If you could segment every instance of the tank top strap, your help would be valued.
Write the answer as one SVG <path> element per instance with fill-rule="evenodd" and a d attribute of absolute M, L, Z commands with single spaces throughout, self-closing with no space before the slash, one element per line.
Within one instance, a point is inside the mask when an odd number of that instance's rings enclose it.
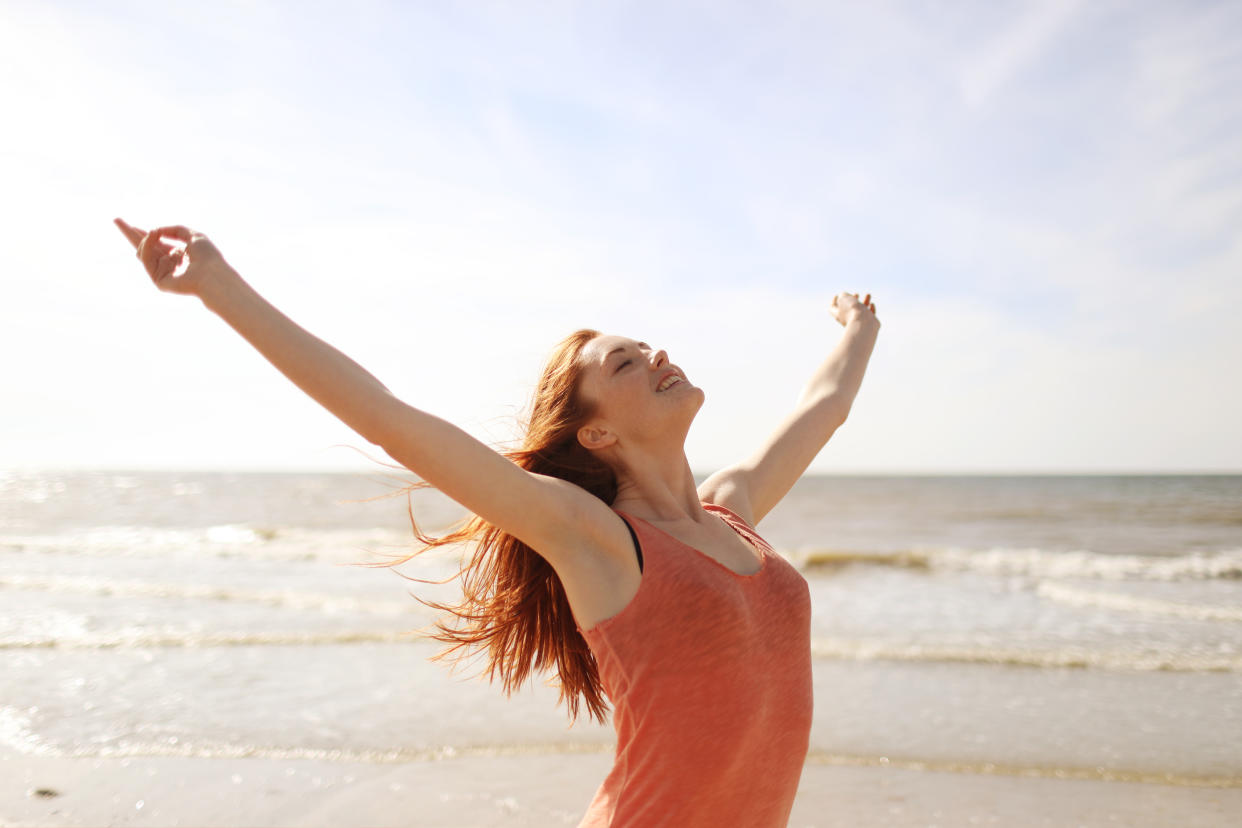
<path fill-rule="evenodd" d="M 632 538 L 640 571 L 643 572 L 643 556 L 642 549 L 635 531 L 627 518 L 618 512 L 618 516 L 625 522 L 627 528 Z"/>
<path fill-rule="evenodd" d="M 770 550 L 770 546 L 745 519 L 726 507 L 701 500 L 702 505 L 719 516 L 762 557 L 761 549 L 766 547 Z M 645 572 L 644 552 L 633 523 L 622 511 L 613 509 L 615 513 L 622 519 L 631 535 L 640 572 Z M 661 533 L 660 537 L 649 539 L 649 543 L 662 544 L 671 539 L 667 534 Z"/>
<path fill-rule="evenodd" d="M 753 546 L 757 548 L 762 547 L 775 551 L 767 541 L 742 517 L 728 508 L 721 505 L 704 501 L 703 506 L 714 511 L 739 534 Z"/>

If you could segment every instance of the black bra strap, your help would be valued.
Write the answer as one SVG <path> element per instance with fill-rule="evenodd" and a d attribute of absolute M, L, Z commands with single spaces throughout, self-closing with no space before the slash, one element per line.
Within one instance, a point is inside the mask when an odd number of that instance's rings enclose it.
<path fill-rule="evenodd" d="M 640 572 L 643 572 L 643 560 L 642 551 L 637 536 L 629 522 L 622 516 L 621 516 L 627 527 L 633 539 L 637 555 Z"/>

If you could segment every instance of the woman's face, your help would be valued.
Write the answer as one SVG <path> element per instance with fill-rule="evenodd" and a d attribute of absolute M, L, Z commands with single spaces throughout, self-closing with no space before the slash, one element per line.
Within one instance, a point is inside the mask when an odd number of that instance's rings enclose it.
<path fill-rule="evenodd" d="M 664 350 L 655 351 L 645 342 L 619 336 L 601 335 L 588 343 L 581 354 L 584 370 L 582 389 L 586 396 L 599 404 L 595 422 L 579 432 L 588 448 L 604 447 L 618 438 L 624 442 L 652 442 L 674 436 L 683 441 L 691 420 L 704 400 L 704 393 L 685 377 L 680 368 L 670 363 Z M 662 391 L 656 390 L 671 371 L 680 379 Z"/>

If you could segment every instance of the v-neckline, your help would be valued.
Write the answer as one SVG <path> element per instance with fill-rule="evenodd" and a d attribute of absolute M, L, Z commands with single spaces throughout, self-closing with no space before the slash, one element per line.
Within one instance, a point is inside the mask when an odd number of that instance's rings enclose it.
<path fill-rule="evenodd" d="M 665 530 L 638 516 L 616 510 L 627 516 L 641 521 L 685 548 L 689 549 L 739 579 L 751 579 L 761 574 L 767 569 L 769 557 L 768 553 L 745 537 L 728 519 L 718 513 L 713 513 L 730 528 L 740 540 L 759 555 L 760 567 L 755 572 L 742 574 L 736 571 L 701 550 L 682 541 Z M 715 506 L 722 509 L 715 504 L 702 504 L 706 506 Z"/>

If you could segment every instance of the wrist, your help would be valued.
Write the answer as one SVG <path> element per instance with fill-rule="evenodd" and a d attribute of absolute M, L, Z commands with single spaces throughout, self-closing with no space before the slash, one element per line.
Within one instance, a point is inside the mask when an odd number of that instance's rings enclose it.
<path fill-rule="evenodd" d="M 868 311 L 859 310 L 854 311 L 847 315 L 844 326 L 848 327 L 853 324 L 864 326 L 872 325 L 879 326 L 878 318 Z"/>
<path fill-rule="evenodd" d="M 232 297 L 236 296 L 239 288 L 243 287 L 247 284 L 237 271 L 226 265 L 221 272 L 214 274 L 202 284 L 198 293 L 199 298 L 206 307 L 216 313 L 220 313 Z"/>

